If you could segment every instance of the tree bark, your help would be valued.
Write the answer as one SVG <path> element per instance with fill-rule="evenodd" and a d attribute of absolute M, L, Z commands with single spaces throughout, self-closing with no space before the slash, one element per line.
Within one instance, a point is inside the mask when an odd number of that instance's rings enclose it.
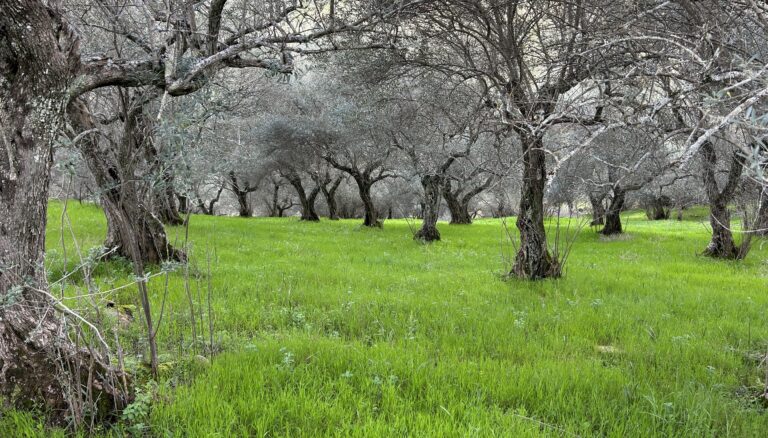
<path fill-rule="evenodd" d="M 176 195 L 173 186 L 173 177 L 168 171 L 164 171 L 162 178 L 163 181 L 160 187 L 154 188 L 155 194 L 155 202 L 154 211 L 162 223 L 169 225 L 181 225 L 185 222 L 181 216 L 180 211 L 176 204 Z"/>
<path fill-rule="evenodd" d="M 712 237 L 703 254 L 714 258 L 737 259 L 745 257 L 748 245 L 748 241 L 740 248 L 735 244 L 731 230 L 730 215 L 728 204 L 731 200 L 737 187 L 743 171 L 743 159 L 738 152 L 734 152 L 728 177 L 725 187 L 720 191 L 716 177 L 717 157 L 714 145 L 706 141 L 701 148 L 701 152 L 703 160 L 703 179 L 710 210 L 710 223 L 712 230 Z"/>
<path fill-rule="evenodd" d="M 47 291 L 48 287 L 44 266 L 46 220 L 53 141 L 64 124 L 68 97 L 65 91 L 75 63 L 79 60 L 76 36 L 70 31 L 55 2 L 46 3 L 28 0 L 0 0 L 0 143 L 0 281 L 0 385 L 0 391 L 8 404 L 22 408 L 45 406 L 51 413 L 52 419 L 63 423 L 67 416 L 77 422 L 89 415 L 111 414 L 126 398 L 116 387 L 106 353 L 84 351 L 71 340 L 61 318 L 54 313 L 62 308 Z M 89 375 L 93 376 L 93 389 L 101 404 L 86 408 L 73 401 L 81 399 L 81 389 Z"/>
<path fill-rule="evenodd" d="M 269 217 L 284 217 L 284 212 L 296 205 L 293 201 L 286 197 L 281 200 L 280 197 L 280 190 L 282 186 L 281 181 L 278 179 L 271 178 L 270 181 L 273 187 L 271 199 L 264 199 L 267 206 Z"/>
<path fill-rule="evenodd" d="M 144 131 L 139 134 L 142 138 L 142 143 L 146 147 L 147 157 L 152 169 L 156 172 L 160 172 L 159 178 L 160 182 L 157 187 L 152 187 L 152 207 L 151 211 L 156 215 L 163 224 L 172 225 L 182 225 L 184 222 L 176 205 L 176 194 L 174 188 L 174 177 L 170 170 L 165 166 L 151 138 L 150 128 L 146 117 L 141 117 L 141 129 Z M 132 135 L 134 134 L 126 130 L 124 135 Z"/>
<path fill-rule="evenodd" d="M 543 202 L 546 180 L 545 154 L 543 150 L 540 137 L 532 138 L 522 135 L 523 157 L 523 177 L 521 193 L 520 208 L 516 223 L 518 229 L 520 233 L 520 243 L 515 262 L 511 273 L 518 277 L 532 280 L 556 277 L 560 277 L 560 268 L 558 260 L 552 257 L 548 249 L 544 224 L 544 211 Z"/>
<path fill-rule="evenodd" d="M 205 202 L 196 190 L 195 193 L 197 199 L 197 203 L 198 207 L 203 214 L 208 215 L 215 215 L 215 204 L 218 202 L 225 187 L 225 182 L 218 189 L 214 198 L 208 201 L 207 206 Z"/>
<path fill-rule="evenodd" d="M 343 179 L 342 175 L 338 177 L 330 183 L 330 187 L 326 184 L 321 184 L 319 185 L 326 200 L 326 203 L 328 208 L 329 220 L 338 220 L 339 218 L 335 194 Z"/>
<path fill-rule="evenodd" d="M 252 213 L 247 198 L 249 193 L 241 191 L 234 191 L 238 204 L 238 212 L 239 216 L 244 217 L 251 217 Z"/>
<path fill-rule="evenodd" d="M 464 203 L 457 193 L 452 192 L 452 184 L 450 180 L 443 183 L 442 193 L 448 207 L 451 217 L 450 224 L 456 225 L 471 224 L 472 220 L 468 211 L 468 202 Z"/>
<path fill-rule="evenodd" d="M 671 200 L 665 195 L 657 196 L 659 197 L 654 196 L 649 199 L 646 208 L 646 215 L 649 220 L 666 220 L 670 218 L 671 212 Z"/>
<path fill-rule="evenodd" d="M 234 172 L 230 172 L 229 176 L 231 189 L 238 203 L 238 212 L 240 217 L 252 217 L 252 209 L 248 200 L 248 195 L 250 192 L 250 186 L 242 187 L 237 178 Z"/>
<path fill-rule="evenodd" d="M 363 225 L 367 227 L 376 227 L 381 228 L 383 224 L 379 216 L 371 195 L 371 188 L 374 183 L 393 176 L 392 174 L 387 173 L 383 166 L 385 162 L 384 159 L 371 162 L 362 169 L 352 166 L 343 165 L 338 162 L 331 156 L 325 156 L 324 158 L 329 164 L 337 169 L 350 175 L 355 181 L 358 187 L 359 193 L 364 209 L 364 221 Z"/>
<path fill-rule="evenodd" d="M 305 221 L 311 221 L 315 222 L 320 220 L 315 210 L 315 202 L 320 190 L 319 186 L 316 186 L 308 196 L 306 192 L 301 178 L 295 171 L 290 171 L 283 174 L 284 178 L 292 185 L 297 193 L 301 207 L 301 216 L 300 220 Z"/>
<path fill-rule="evenodd" d="M 272 217 L 282 217 L 282 211 L 278 216 L 279 206 L 279 192 L 280 186 L 273 183 L 272 197 L 269 204 L 269 216 Z"/>
<path fill-rule="evenodd" d="M 372 182 L 358 175 L 358 176 L 352 175 L 358 186 L 360 197 L 364 207 L 364 220 L 363 225 L 367 227 L 376 227 L 381 228 L 383 224 L 379 219 L 377 210 L 371 196 L 371 190 Z"/>
<path fill-rule="evenodd" d="M 175 195 L 178 200 L 178 212 L 181 214 L 187 214 L 189 211 L 189 197 L 186 195 L 178 193 L 175 193 Z"/>
<path fill-rule="evenodd" d="M 589 199 L 592 209 L 592 216 L 593 218 L 590 224 L 592 226 L 605 225 L 605 217 L 606 211 L 603 202 L 605 195 L 597 195 L 590 193 L 588 195 Z"/>
<path fill-rule="evenodd" d="M 614 235 L 623 233 L 623 230 L 620 215 L 624 207 L 626 198 L 626 191 L 617 185 L 613 187 L 612 192 L 611 201 L 608 208 L 605 213 L 605 223 L 600 233 L 604 235 Z"/>
<path fill-rule="evenodd" d="M 438 218 L 438 210 L 440 201 L 440 197 L 442 178 L 437 175 L 426 175 L 422 177 L 421 182 L 424 192 L 424 209 L 422 226 L 414 236 L 414 239 L 426 242 L 438 241 L 442 238 L 436 226 Z"/>
<path fill-rule="evenodd" d="M 114 154 L 108 154 L 101 150 L 98 136 L 94 134 L 83 137 L 79 144 L 79 149 L 101 192 L 101 203 L 106 215 L 108 229 L 105 248 L 118 248 L 112 253 L 131 259 L 130 242 L 136 240 L 142 264 L 157 264 L 165 260 L 183 260 L 185 255 L 171 246 L 161 222 L 150 210 L 142 199 L 142 195 L 139 184 L 133 177 L 134 172 L 129 159 L 121 160 L 123 165 L 119 165 L 111 158 Z M 142 141 L 141 108 L 136 111 L 129 111 L 125 121 L 124 132 L 118 156 L 125 154 L 130 155 Z M 68 105 L 70 121 L 83 132 L 93 129 L 95 125 L 84 102 L 77 100 Z"/>

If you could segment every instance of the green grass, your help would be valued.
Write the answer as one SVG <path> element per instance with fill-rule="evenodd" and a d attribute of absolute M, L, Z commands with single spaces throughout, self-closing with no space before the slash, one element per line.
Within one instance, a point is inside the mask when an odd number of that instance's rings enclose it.
<path fill-rule="evenodd" d="M 387 221 L 383 230 L 360 229 L 359 221 L 302 223 L 294 219 L 193 217 L 189 228 L 192 259 L 191 289 L 196 308 L 198 340 L 193 340 L 183 272 L 170 274 L 168 299 L 159 336 L 164 370 L 148 414 L 130 422 L 143 422 L 149 434 L 163 436 L 643 436 L 763 436 L 768 428 L 768 415 L 752 398 L 759 390 L 765 370 L 760 367 L 760 356 L 768 347 L 767 251 L 758 244 L 745 262 L 714 261 L 698 255 L 709 238 L 697 215 L 690 221 L 648 222 L 640 212 L 626 214 L 627 235 L 619 239 L 603 239 L 587 228 L 576 241 L 564 279 L 531 283 L 501 278 L 508 268 L 502 255 L 500 222 L 486 219 L 469 226 L 439 225 L 444 241 L 426 246 L 413 241 L 405 221 Z M 62 204 L 51 204 L 48 240 L 52 277 L 59 278 L 76 264 L 71 236 L 65 227 L 65 251 L 60 242 Z M 99 208 L 69 203 L 69 213 L 81 250 L 100 245 L 106 229 Z M 104 289 L 132 281 L 127 263 L 108 263 L 97 266 L 95 281 Z M 211 258 L 211 297 L 215 347 L 222 351 L 210 364 L 193 356 L 208 343 L 207 257 Z M 23 414 L 9 412 L 0 422 L 0 434 L 35 434 L 36 423 Z M 139 321 L 120 335 L 124 349 L 134 353 L 144 350 Z M 135 286 L 99 298 L 129 305 L 138 303 Z M 166 279 L 161 274 L 149 282 L 156 314 L 159 310 Z M 183 241 L 183 229 L 169 230 L 171 240 Z M 140 361 L 132 359 L 133 369 L 143 380 Z"/>

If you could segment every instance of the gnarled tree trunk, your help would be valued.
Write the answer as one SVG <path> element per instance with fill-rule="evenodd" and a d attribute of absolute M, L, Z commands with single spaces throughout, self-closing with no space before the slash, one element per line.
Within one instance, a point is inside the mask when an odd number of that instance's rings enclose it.
<path fill-rule="evenodd" d="M 48 287 L 44 266 L 46 218 L 53 142 L 59 130 L 64 124 L 68 81 L 79 58 L 76 36 L 70 31 L 55 3 L 27 0 L 0 0 L 0 136 L 0 289 L 0 389 L 7 403 L 24 408 L 43 406 L 51 412 L 54 420 L 65 421 L 65 417 L 81 422 L 84 415 L 110 414 L 126 400 L 114 383 L 107 356 L 95 351 L 91 354 L 77 346 L 68 336 L 68 332 L 54 310 L 62 308 L 47 291 Z M 93 378 L 95 395 L 103 404 L 90 407 L 91 411 L 75 402 L 90 374 Z"/>
<path fill-rule="evenodd" d="M 285 212 L 296 205 L 291 199 L 285 196 L 282 200 L 280 197 L 280 191 L 282 184 L 280 179 L 269 178 L 273 188 L 272 193 L 272 197 L 269 199 L 265 199 L 268 211 L 269 217 L 283 217 Z"/>
<path fill-rule="evenodd" d="M 426 175 L 421 178 L 421 182 L 424 192 L 424 207 L 422 227 L 415 233 L 414 238 L 425 242 L 438 241 L 441 237 L 436 225 L 438 218 L 438 210 L 440 201 L 440 197 L 442 178 L 437 175 Z"/>
<path fill-rule="evenodd" d="M 197 199 L 198 208 L 203 214 L 208 215 L 215 215 L 215 205 L 219 200 L 224 189 L 227 183 L 222 183 L 216 193 L 215 197 L 208 201 L 207 205 L 196 190 L 195 195 Z"/>
<path fill-rule="evenodd" d="M 539 279 L 559 277 L 561 273 L 558 260 L 553 258 L 548 249 L 544 224 L 544 211 L 543 202 L 546 179 L 545 157 L 540 138 L 531 138 L 524 135 L 522 139 L 523 151 L 523 176 L 520 205 L 520 209 L 517 219 L 516 224 L 520 234 L 520 244 L 512 272 L 517 277 L 528 279 Z"/>
<path fill-rule="evenodd" d="M 176 194 L 173 185 L 173 176 L 166 171 L 164 171 L 162 178 L 163 181 L 160 186 L 154 188 L 154 203 L 153 210 L 162 223 L 169 225 L 182 225 L 185 220 L 181 217 L 180 210 L 176 204 Z"/>
<path fill-rule="evenodd" d="M 301 177 L 295 171 L 289 171 L 282 174 L 294 188 L 297 193 L 301 207 L 301 221 L 319 221 L 320 219 L 315 210 L 315 205 L 316 199 L 320 191 L 320 187 L 316 186 L 308 195 L 305 190 Z"/>
<path fill-rule="evenodd" d="M 352 175 L 358 186 L 360 197 L 364 207 L 364 220 L 363 225 L 367 227 L 382 227 L 382 223 L 379 219 L 378 212 L 371 196 L 371 190 L 372 182 L 359 175 Z"/>
<path fill-rule="evenodd" d="M 612 189 L 612 194 L 609 206 L 605 213 L 605 223 L 600 233 L 604 235 L 614 235 L 623 233 L 623 230 L 620 216 L 625 204 L 626 196 L 625 190 L 618 185 L 614 185 Z"/>
<path fill-rule="evenodd" d="M 593 218 L 590 224 L 592 226 L 604 225 L 605 221 L 605 215 L 606 213 L 603 201 L 605 197 L 605 194 L 597 195 L 590 193 L 588 195 L 589 199 L 592 209 L 592 216 Z"/>
<path fill-rule="evenodd" d="M 735 245 L 731 229 L 730 216 L 728 204 L 732 199 L 742 174 L 744 165 L 744 160 L 738 152 L 734 152 L 728 176 L 725 187 L 720 191 L 716 177 L 717 161 L 717 156 L 713 143 L 705 142 L 701 147 L 703 175 L 705 190 L 710 209 L 710 224 L 712 228 L 712 238 L 704 251 L 705 255 L 716 258 L 735 259 L 745 258 L 749 243 L 747 240 L 741 247 Z"/>
<path fill-rule="evenodd" d="M 117 248 L 113 253 L 131 259 L 130 242 L 135 239 L 138 245 L 138 254 L 143 264 L 156 264 L 166 260 L 183 260 L 185 255 L 171 246 L 161 222 L 150 210 L 144 201 L 139 184 L 133 177 L 133 168 L 128 157 L 120 164 L 113 162 L 113 154 L 108 154 L 101 150 L 98 135 L 86 135 L 79 144 L 79 149 L 101 192 L 101 203 L 106 215 L 108 229 L 105 247 L 110 249 Z M 119 160 L 121 156 L 129 155 L 140 147 L 144 134 L 141 124 L 141 107 L 128 110 L 120 146 L 121 153 L 116 154 Z M 72 124 L 84 132 L 93 129 L 95 125 L 85 104 L 81 101 L 73 101 L 69 107 L 69 114 Z"/>
<path fill-rule="evenodd" d="M 184 221 L 180 214 L 176 204 L 176 194 L 174 188 L 174 177 L 170 170 L 166 167 L 151 138 L 151 133 L 147 132 L 142 132 L 143 142 L 146 148 L 147 158 L 154 172 L 160 172 L 160 182 L 157 186 L 153 187 L 151 195 L 153 204 L 151 210 L 163 224 L 174 225 L 182 225 Z M 145 117 L 142 116 L 141 125 L 145 125 L 149 123 Z M 142 126 L 142 130 L 146 131 L 151 128 L 146 126 Z M 130 134 L 127 130 L 125 134 Z"/>
<path fill-rule="evenodd" d="M 339 176 L 330 183 L 330 187 L 328 184 L 320 184 L 319 186 L 325 198 L 328 209 L 329 220 L 338 220 L 339 218 L 337 204 L 335 196 L 337 190 L 343 180 L 343 176 Z"/>
<path fill-rule="evenodd" d="M 187 214 L 189 211 L 189 198 L 187 195 L 179 193 L 175 193 L 175 195 L 178 200 L 178 212 L 181 214 Z"/>
<path fill-rule="evenodd" d="M 256 188 L 251 187 L 247 184 L 242 184 L 238 179 L 234 172 L 229 172 L 229 178 L 230 188 L 236 198 L 238 205 L 238 212 L 241 217 L 252 217 L 252 209 L 248 197 L 249 193 L 253 191 Z"/>
<path fill-rule="evenodd" d="M 244 217 L 252 217 L 252 212 L 248 200 L 248 192 L 240 191 L 234 191 L 238 204 L 238 212 L 239 216 Z"/>
<path fill-rule="evenodd" d="M 672 202 L 668 196 L 663 195 L 656 197 L 657 196 L 650 197 L 646 206 L 646 215 L 649 220 L 665 220 L 670 219 Z"/>
<path fill-rule="evenodd" d="M 471 224 L 472 220 L 468 211 L 468 202 L 464 203 L 457 193 L 452 192 L 452 184 L 450 180 L 444 183 L 442 191 L 443 197 L 446 201 L 451 217 L 450 224 Z"/>

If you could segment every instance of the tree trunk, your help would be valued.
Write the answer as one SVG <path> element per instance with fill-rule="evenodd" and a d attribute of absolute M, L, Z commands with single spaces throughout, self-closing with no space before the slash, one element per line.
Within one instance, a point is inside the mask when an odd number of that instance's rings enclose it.
<path fill-rule="evenodd" d="M 343 177 L 339 176 L 330 183 L 330 188 L 325 184 L 318 184 L 326 200 L 326 203 L 328 208 L 329 220 L 338 220 L 339 216 L 335 194 L 343 179 Z"/>
<path fill-rule="evenodd" d="M 184 221 L 180 214 L 180 212 L 176 205 L 176 198 L 175 191 L 173 187 L 173 176 L 166 171 L 163 175 L 163 182 L 160 187 L 154 187 L 155 195 L 155 207 L 154 211 L 162 223 L 169 225 L 182 225 Z"/>
<path fill-rule="evenodd" d="M 239 216 L 244 217 L 251 217 L 252 213 L 250 206 L 248 202 L 248 193 L 243 191 L 234 191 L 238 204 L 238 210 Z"/>
<path fill-rule="evenodd" d="M 150 137 L 151 135 L 148 119 L 143 116 L 142 110 L 137 110 L 137 116 L 141 118 L 140 123 L 136 123 L 136 128 L 142 130 L 142 132 L 132 132 L 128 130 L 124 130 L 124 135 L 136 135 L 141 137 L 141 141 L 136 143 L 144 144 L 146 148 L 148 161 L 150 161 L 152 170 L 160 172 L 160 184 L 151 188 L 151 193 L 153 206 L 151 211 L 156 215 L 163 224 L 174 225 L 182 225 L 184 222 L 176 205 L 176 196 L 173 183 L 174 177 L 170 170 L 164 164 Z"/>
<path fill-rule="evenodd" d="M 605 196 L 595 195 L 594 196 L 591 192 L 588 196 L 592 209 L 592 216 L 593 218 L 590 224 L 592 226 L 604 225 L 605 221 L 605 208 L 603 202 Z"/>
<path fill-rule="evenodd" d="M 269 210 L 269 216 L 271 217 L 282 217 L 282 211 L 278 216 L 279 206 L 279 192 L 280 186 L 273 183 L 273 190 L 272 197 L 270 201 Z"/>
<path fill-rule="evenodd" d="M 136 240 L 142 264 L 157 264 L 167 260 L 185 260 L 183 252 L 171 247 L 161 221 L 147 210 L 137 196 L 136 189 L 129 183 L 123 185 L 119 188 L 103 194 L 101 203 L 106 215 L 108 232 L 105 247 L 109 249 L 116 248 L 114 254 L 131 259 L 129 244 L 130 240 Z"/>
<path fill-rule="evenodd" d="M 543 219 L 544 215 L 543 199 L 546 180 L 545 155 L 539 138 L 527 138 L 523 135 L 523 177 L 521 193 L 520 208 L 516 223 L 518 229 L 520 233 L 520 243 L 512 273 L 518 277 L 532 280 L 556 277 L 560 277 L 560 269 L 559 262 L 551 256 L 548 249 Z"/>
<path fill-rule="evenodd" d="M 229 172 L 229 180 L 232 191 L 236 198 L 238 205 L 239 217 L 252 217 L 252 210 L 248 200 L 248 195 L 251 191 L 247 184 L 242 188 L 234 172 Z"/>
<path fill-rule="evenodd" d="M 720 258 L 735 259 L 738 255 L 738 248 L 735 243 L 730 228 L 730 213 L 726 204 L 718 202 L 710 203 L 710 224 L 712 228 L 712 237 L 703 254 L 713 257 Z"/>
<path fill-rule="evenodd" d="M 747 245 L 742 248 L 737 247 L 732 236 L 730 220 L 730 213 L 727 206 L 736 190 L 743 171 L 743 159 L 738 153 L 734 153 L 726 185 L 721 191 L 716 180 L 717 157 L 714 145 L 708 141 L 701 146 L 703 177 L 704 185 L 710 209 L 710 224 L 712 228 L 712 237 L 703 254 L 711 257 L 729 259 L 738 259 L 746 256 Z"/>
<path fill-rule="evenodd" d="M 189 199 L 187 195 L 176 193 L 175 196 L 177 197 L 178 201 L 178 212 L 181 214 L 187 214 L 189 211 Z"/>
<path fill-rule="evenodd" d="M 112 414 L 125 398 L 115 386 L 107 355 L 94 350 L 92 354 L 77 346 L 71 339 L 62 319 L 53 311 L 63 309 L 47 291 L 48 287 L 44 266 L 46 218 L 53 142 L 65 119 L 66 88 L 73 60 L 78 58 L 76 37 L 68 29 L 55 2 L 50 5 L 30 0 L 0 0 L 0 114 L 0 242 L 0 346 L 0 390 L 7 404 L 23 408 L 46 407 L 54 420 L 62 423 L 68 419 L 81 422 L 86 415 Z M 81 405 L 84 384 L 90 374 L 93 378 L 93 390 L 100 403 L 87 407 Z"/>
<path fill-rule="evenodd" d="M 334 179 L 331 179 L 330 173 L 326 171 L 322 178 L 318 176 L 314 177 L 316 186 L 317 185 L 316 189 L 322 191 L 325 202 L 328 207 L 328 219 L 334 221 L 340 220 L 339 219 L 338 207 L 336 205 L 336 192 L 344 179 L 342 176 L 338 176 Z"/>
<path fill-rule="evenodd" d="M 670 200 L 667 196 L 663 195 L 658 197 L 652 197 L 647 205 L 646 210 L 646 214 L 649 220 L 665 220 L 669 219 L 671 211 L 670 208 Z"/>
<path fill-rule="evenodd" d="M 99 138 L 95 135 L 88 135 L 79 142 L 79 149 L 101 192 L 101 203 L 105 212 L 108 228 L 105 246 L 110 249 L 117 248 L 113 253 L 131 259 L 130 242 L 136 240 L 142 264 L 157 264 L 165 260 L 184 260 L 184 253 L 173 248 L 168 241 L 163 225 L 157 217 L 153 215 L 142 200 L 138 181 L 133 178 L 133 167 L 124 163 L 121 167 L 111 161 L 110 155 L 100 149 Z M 120 147 L 124 152 L 136 150 L 136 143 L 142 141 L 139 132 L 140 115 L 132 112 L 125 121 L 124 134 Z M 95 125 L 85 104 L 81 101 L 75 101 L 69 105 L 69 114 L 72 124 L 83 131 L 91 130 Z"/>
<path fill-rule="evenodd" d="M 308 205 L 310 217 L 316 219 L 309 219 L 315 221 L 319 221 L 319 216 L 316 211 L 316 201 L 318 196 L 320 192 L 320 187 L 316 186 L 310 193 L 308 197 Z"/>
<path fill-rule="evenodd" d="M 450 224 L 471 224 L 472 220 L 468 211 L 468 203 L 462 203 L 458 193 L 454 193 L 452 190 L 452 182 L 448 181 L 443 186 L 442 192 L 451 216 Z"/>
<path fill-rule="evenodd" d="M 314 206 L 316 198 L 319 192 L 319 187 L 316 187 L 308 196 L 303 186 L 303 183 L 300 176 L 293 172 L 289 172 L 283 175 L 294 188 L 298 196 L 301 207 L 301 216 L 300 220 L 305 221 L 319 221 L 319 217 L 315 211 L 315 206 Z"/>
<path fill-rule="evenodd" d="M 208 202 L 207 206 L 205 202 L 197 193 L 196 196 L 197 202 L 197 207 L 203 215 L 215 215 L 215 205 L 218 201 L 221 193 L 223 191 L 223 187 L 219 189 L 216 197 Z"/>
<path fill-rule="evenodd" d="M 326 200 L 328 211 L 328 218 L 331 220 L 339 220 L 337 205 L 335 197 L 335 190 L 331 191 L 323 189 L 323 193 Z"/>
<path fill-rule="evenodd" d="M 623 233 L 621 219 L 620 215 L 624 207 L 626 196 L 626 192 L 619 186 L 614 186 L 610 204 L 605 214 L 605 224 L 600 233 L 604 235 L 614 235 Z"/>
<path fill-rule="evenodd" d="M 355 180 L 358 186 L 360 197 L 364 207 L 364 221 L 363 225 L 367 227 L 376 227 L 381 228 L 383 224 L 378 217 L 378 213 L 371 197 L 371 188 L 372 184 L 371 182 L 360 177 L 355 177 Z"/>
<path fill-rule="evenodd" d="M 421 178 L 421 183 L 424 190 L 424 209 L 422 226 L 414 236 L 414 239 L 420 240 L 426 242 L 439 241 L 441 237 L 436 225 L 438 218 L 438 211 L 440 200 L 441 182 L 442 178 L 437 175 L 426 175 Z"/>

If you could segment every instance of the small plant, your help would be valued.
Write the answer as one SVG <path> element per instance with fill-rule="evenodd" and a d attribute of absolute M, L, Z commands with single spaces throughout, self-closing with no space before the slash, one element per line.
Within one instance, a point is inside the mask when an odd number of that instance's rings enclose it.
<path fill-rule="evenodd" d="M 150 380 L 143 387 L 139 386 L 136 387 L 134 401 L 125 408 L 122 413 L 121 418 L 127 426 L 127 431 L 133 435 L 141 435 L 146 432 L 148 427 L 147 423 L 149 416 L 151 405 L 157 391 L 157 385 L 154 381 Z"/>
<path fill-rule="evenodd" d="M 295 360 L 294 353 L 288 350 L 288 349 L 284 347 L 279 350 L 283 355 L 281 363 L 277 367 L 284 370 L 292 371 L 295 365 Z"/>

